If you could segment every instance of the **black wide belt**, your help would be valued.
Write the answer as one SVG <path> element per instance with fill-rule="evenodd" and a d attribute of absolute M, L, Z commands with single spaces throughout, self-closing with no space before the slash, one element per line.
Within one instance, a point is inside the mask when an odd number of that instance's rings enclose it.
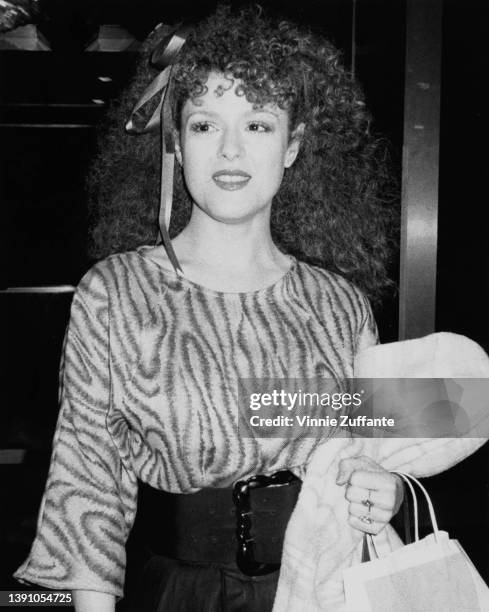
<path fill-rule="evenodd" d="M 158 519 L 158 524 L 145 529 L 148 545 L 153 553 L 185 561 L 203 563 L 236 563 L 243 573 L 251 576 L 267 574 L 279 568 L 285 531 L 296 502 L 302 482 L 287 469 L 268 476 L 259 475 L 237 482 L 233 488 L 221 489 L 204 489 L 194 494 L 174 494 L 156 490 L 144 485 L 140 493 L 140 503 L 151 509 L 151 515 Z"/>

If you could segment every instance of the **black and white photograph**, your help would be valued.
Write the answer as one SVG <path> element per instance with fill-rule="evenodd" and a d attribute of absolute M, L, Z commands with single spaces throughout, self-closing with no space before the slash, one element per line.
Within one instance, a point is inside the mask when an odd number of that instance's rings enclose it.
<path fill-rule="evenodd" d="M 113 612 L 489 612 L 489 189 L 488 2 L 482 0 L 75 0 L 0 0 L 0 190 L 2 206 L 0 287 L 2 367 L 0 417 L 0 607 Z"/>

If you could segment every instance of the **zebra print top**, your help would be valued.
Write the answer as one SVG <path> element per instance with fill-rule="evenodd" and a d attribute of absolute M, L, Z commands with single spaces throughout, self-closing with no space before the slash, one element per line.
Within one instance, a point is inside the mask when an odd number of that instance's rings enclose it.
<path fill-rule="evenodd" d="M 319 439 L 315 438 L 260 439 L 237 436 L 237 377 L 351 377 L 355 351 L 376 342 L 376 328 L 368 302 L 358 289 L 337 275 L 295 260 L 282 278 L 264 289 L 243 293 L 217 292 L 177 277 L 153 259 L 148 246 L 135 251 L 114 255 L 95 265 L 81 281 L 74 295 L 61 368 L 60 407 L 48 479 L 40 510 L 36 536 L 29 556 L 14 577 L 55 589 L 86 589 L 122 595 L 125 566 L 125 543 L 135 516 L 138 479 L 156 488 L 173 492 L 193 492 L 205 487 L 224 487 L 241 477 L 288 468 L 304 468 Z"/>

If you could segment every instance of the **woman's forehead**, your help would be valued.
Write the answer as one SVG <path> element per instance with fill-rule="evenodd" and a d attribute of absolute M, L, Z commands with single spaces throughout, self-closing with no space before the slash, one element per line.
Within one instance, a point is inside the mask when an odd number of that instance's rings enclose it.
<path fill-rule="evenodd" d="M 187 99 L 183 108 L 183 114 L 187 114 L 200 111 L 227 112 L 225 111 L 244 112 L 252 112 L 267 111 L 277 116 L 286 118 L 288 113 L 273 102 L 269 102 L 262 104 L 252 103 L 246 98 L 242 80 L 221 73 L 211 72 L 204 84 L 205 88 L 205 92 Z"/>

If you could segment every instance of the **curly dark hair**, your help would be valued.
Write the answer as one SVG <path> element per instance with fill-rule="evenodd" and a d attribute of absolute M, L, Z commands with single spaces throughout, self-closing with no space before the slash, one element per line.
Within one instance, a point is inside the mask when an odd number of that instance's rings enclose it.
<path fill-rule="evenodd" d="M 396 215 L 384 141 L 372 133 L 371 122 L 360 87 L 341 64 L 339 51 L 320 35 L 303 27 L 277 18 L 265 17 L 261 9 L 254 6 L 236 11 L 222 6 L 191 31 L 174 68 L 172 107 L 175 125 L 179 126 L 181 109 L 187 98 L 205 94 L 207 77 L 212 70 L 242 81 L 241 91 L 255 105 L 275 103 L 288 111 L 291 130 L 302 121 L 306 126 L 300 153 L 294 165 L 286 171 L 283 182 L 272 206 L 271 226 L 273 239 L 281 249 L 301 259 L 337 272 L 357 285 L 375 302 L 389 284 L 386 268 L 393 242 Z M 124 133 L 123 126 L 139 96 L 156 73 L 147 67 L 150 52 L 169 30 L 159 27 L 142 45 L 141 55 L 132 84 L 111 107 L 88 180 L 91 226 L 90 255 L 95 258 L 154 242 L 157 235 L 158 175 L 160 149 L 158 136 L 153 134 L 135 137 Z M 188 222 L 191 204 L 181 173 L 175 176 L 174 210 L 170 232 L 175 237 Z"/>

